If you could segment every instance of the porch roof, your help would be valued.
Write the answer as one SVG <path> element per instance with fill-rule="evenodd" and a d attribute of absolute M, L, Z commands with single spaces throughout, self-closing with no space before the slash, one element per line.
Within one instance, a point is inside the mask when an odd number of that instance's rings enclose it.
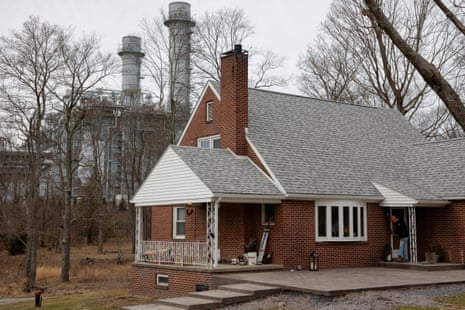
<path fill-rule="evenodd" d="M 138 207 L 145 206 L 156 206 L 208 202 L 219 199 L 225 202 L 278 203 L 284 196 L 269 177 L 260 170 L 249 158 L 235 155 L 229 149 L 205 149 L 193 147 L 178 146 L 170 145 L 131 201 Z"/>

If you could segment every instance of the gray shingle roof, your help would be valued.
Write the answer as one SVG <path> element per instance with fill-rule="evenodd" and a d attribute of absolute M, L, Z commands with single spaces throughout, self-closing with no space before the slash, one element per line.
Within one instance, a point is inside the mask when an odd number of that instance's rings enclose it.
<path fill-rule="evenodd" d="M 371 182 L 374 179 L 387 182 L 407 179 L 403 166 L 402 150 L 405 146 L 426 141 L 397 111 L 392 110 L 353 105 L 265 91 L 249 89 L 249 137 L 288 194 L 376 196 L 380 195 Z"/>
<path fill-rule="evenodd" d="M 282 195 L 272 181 L 246 157 L 238 156 L 234 155 L 230 150 L 222 149 L 206 149 L 193 147 L 171 146 L 176 153 L 207 186 L 213 193 L 219 193 L 261 195 Z"/>
<path fill-rule="evenodd" d="M 419 144 L 415 144 L 408 147 L 406 153 L 406 164 L 411 182 L 425 189 L 438 196 L 446 198 L 465 197 L 465 139 L 457 139 Z"/>

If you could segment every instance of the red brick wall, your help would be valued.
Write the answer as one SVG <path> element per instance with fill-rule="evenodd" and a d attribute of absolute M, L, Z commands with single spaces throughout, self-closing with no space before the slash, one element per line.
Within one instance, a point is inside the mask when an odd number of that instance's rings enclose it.
<path fill-rule="evenodd" d="M 178 270 L 154 266 L 147 266 L 133 265 L 132 270 L 132 285 L 133 295 L 138 296 L 144 296 L 152 298 L 163 298 L 180 296 L 185 295 L 196 290 L 196 284 L 206 285 L 210 288 L 212 288 L 211 274 L 207 272 L 203 273 L 184 270 Z M 156 284 L 156 275 L 159 274 L 168 275 L 168 287 L 158 286 Z"/>
<path fill-rule="evenodd" d="M 293 269 L 300 265 L 304 268 L 308 268 L 308 255 L 315 250 L 319 256 L 321 268 L 355 267 L 360 266 L 369 266 L 382 259 L 385 245 L 389 244 L 389 219 L 386 215 L 385 209 L 375 204 L 368 204 L 367 211 L 368 241 L 364 242 L 315 242 L 315 210 L 313 201 L 285 201 L 276 208 L 275 223 L 271 228 L 267 250 L 273 252 L 273 263 L 283 264 L 287 268 Z"/>
<path fill-rule="evenodd" d="M 193 116 L 190 124 L 183 138 L 180 143 L 180 145 L 189 146 L 197 146 L 197 139 L 201 137 L 205 137 L 215 135 L 220 133 L 221 115 L 220 108 L 222 107 L 219 103 L 218 99 L 212 90 L 208 88 L 205 93 L 200 102 L 195 114 Z M 213 121 L 206 122 L 206 103 L 212 101 L 213 103 Z"/>
<path fill-rule="evenodd" d="M 166 207 L 152 207 L 152 211 L 151 238 L 153 240 L 172 240 L 172 230 L 173 214 L 172 207 L 168 206 Z"/>
<path fill-rule="evenodd" d="M 439 245 L 443 251 L 443 255 L 440 259 L 441 261 L 455 263 L 464 263 L 465 247 L 465 201 L 457 201 L 443 208 L 416 208 L 417 222 L 417 231 L 418 261 L 425 261 L 425 252 L 429 250 L 432 245 Z"/>

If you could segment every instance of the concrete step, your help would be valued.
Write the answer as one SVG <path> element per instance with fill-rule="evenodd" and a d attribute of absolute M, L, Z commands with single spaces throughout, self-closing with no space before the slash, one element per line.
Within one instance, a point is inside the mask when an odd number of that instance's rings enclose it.
<path fill-rule="evenodd" d="M 159 305 L 163 305 L 172 307 L 176 307 L 181 309 L 196 310 L 202 310 L 213 309 L 218 308 L 222 306 L 221 302 L 217 300 L 198 297 L 188 296 L 178 297 L 163 299 L 159 299 L 156 304 Z"/>
<path fill-rule="evenodd" d="M 179 310 L 182 308 L 165 305 L 157 304 L 143 304 L 145 305 L 126 306 L 121 308 L 121 310 Z"/>
<path fill-rule="evenodd" d="M 248 301 L 254 299 L 255 297 L 252 293 L 246 292 L 242 292 L 234 291 L 226 289 L 214 289 L 216 290 L 211 290 L 196 292 L 189 293 L 189 296 L 202 298 L 209 299 L 217 301 L 223 305 L 228 305 Z"/>
<path fill-rule="evenodd" d="M 238 284 L 233 284 L 223 285 L 219 286 L 218 289 L 243 293 L 252 294 L 256 297 L 260 297 L 277 293 L 281 290 L 279 287 L 262 285 L 258 284 L 248 283 L 236 283 Z"/>

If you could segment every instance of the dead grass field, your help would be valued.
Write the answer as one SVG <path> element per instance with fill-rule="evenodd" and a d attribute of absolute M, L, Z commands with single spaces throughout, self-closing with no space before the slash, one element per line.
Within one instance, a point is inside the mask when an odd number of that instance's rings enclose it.
<path fill-rule="evenodd" d="M 152 300 L 131 297 L 131 264 L 133 260 L 130 242 L 120 247 L 122 251 L 122 264 L 118 263 L 117 245 L 106 244 L 104 248 L 107 252 L 106 254 L 97 254 L 97 246 L 76 246 L 71 249 L 70 283 L 61 283 L 60 279 L 61 267 L 61 254 L 41 248 L 38 253 L 37 286 L 47 288 L 44 294 L 43 307 L 50 309 L 64 309 L 62 303 L 66 304 L 66 309 L 119 309 L 121 306 L 148 303 Z M 6 305 L 0 305 L 0 309 L 34 309 L 33 293 L 27 293 L 23 291 L 25 280 L 25 255 L 10 256 L 4 249 L 0 254 L 0 298 L 31 297 L 31 302 Z"/>

